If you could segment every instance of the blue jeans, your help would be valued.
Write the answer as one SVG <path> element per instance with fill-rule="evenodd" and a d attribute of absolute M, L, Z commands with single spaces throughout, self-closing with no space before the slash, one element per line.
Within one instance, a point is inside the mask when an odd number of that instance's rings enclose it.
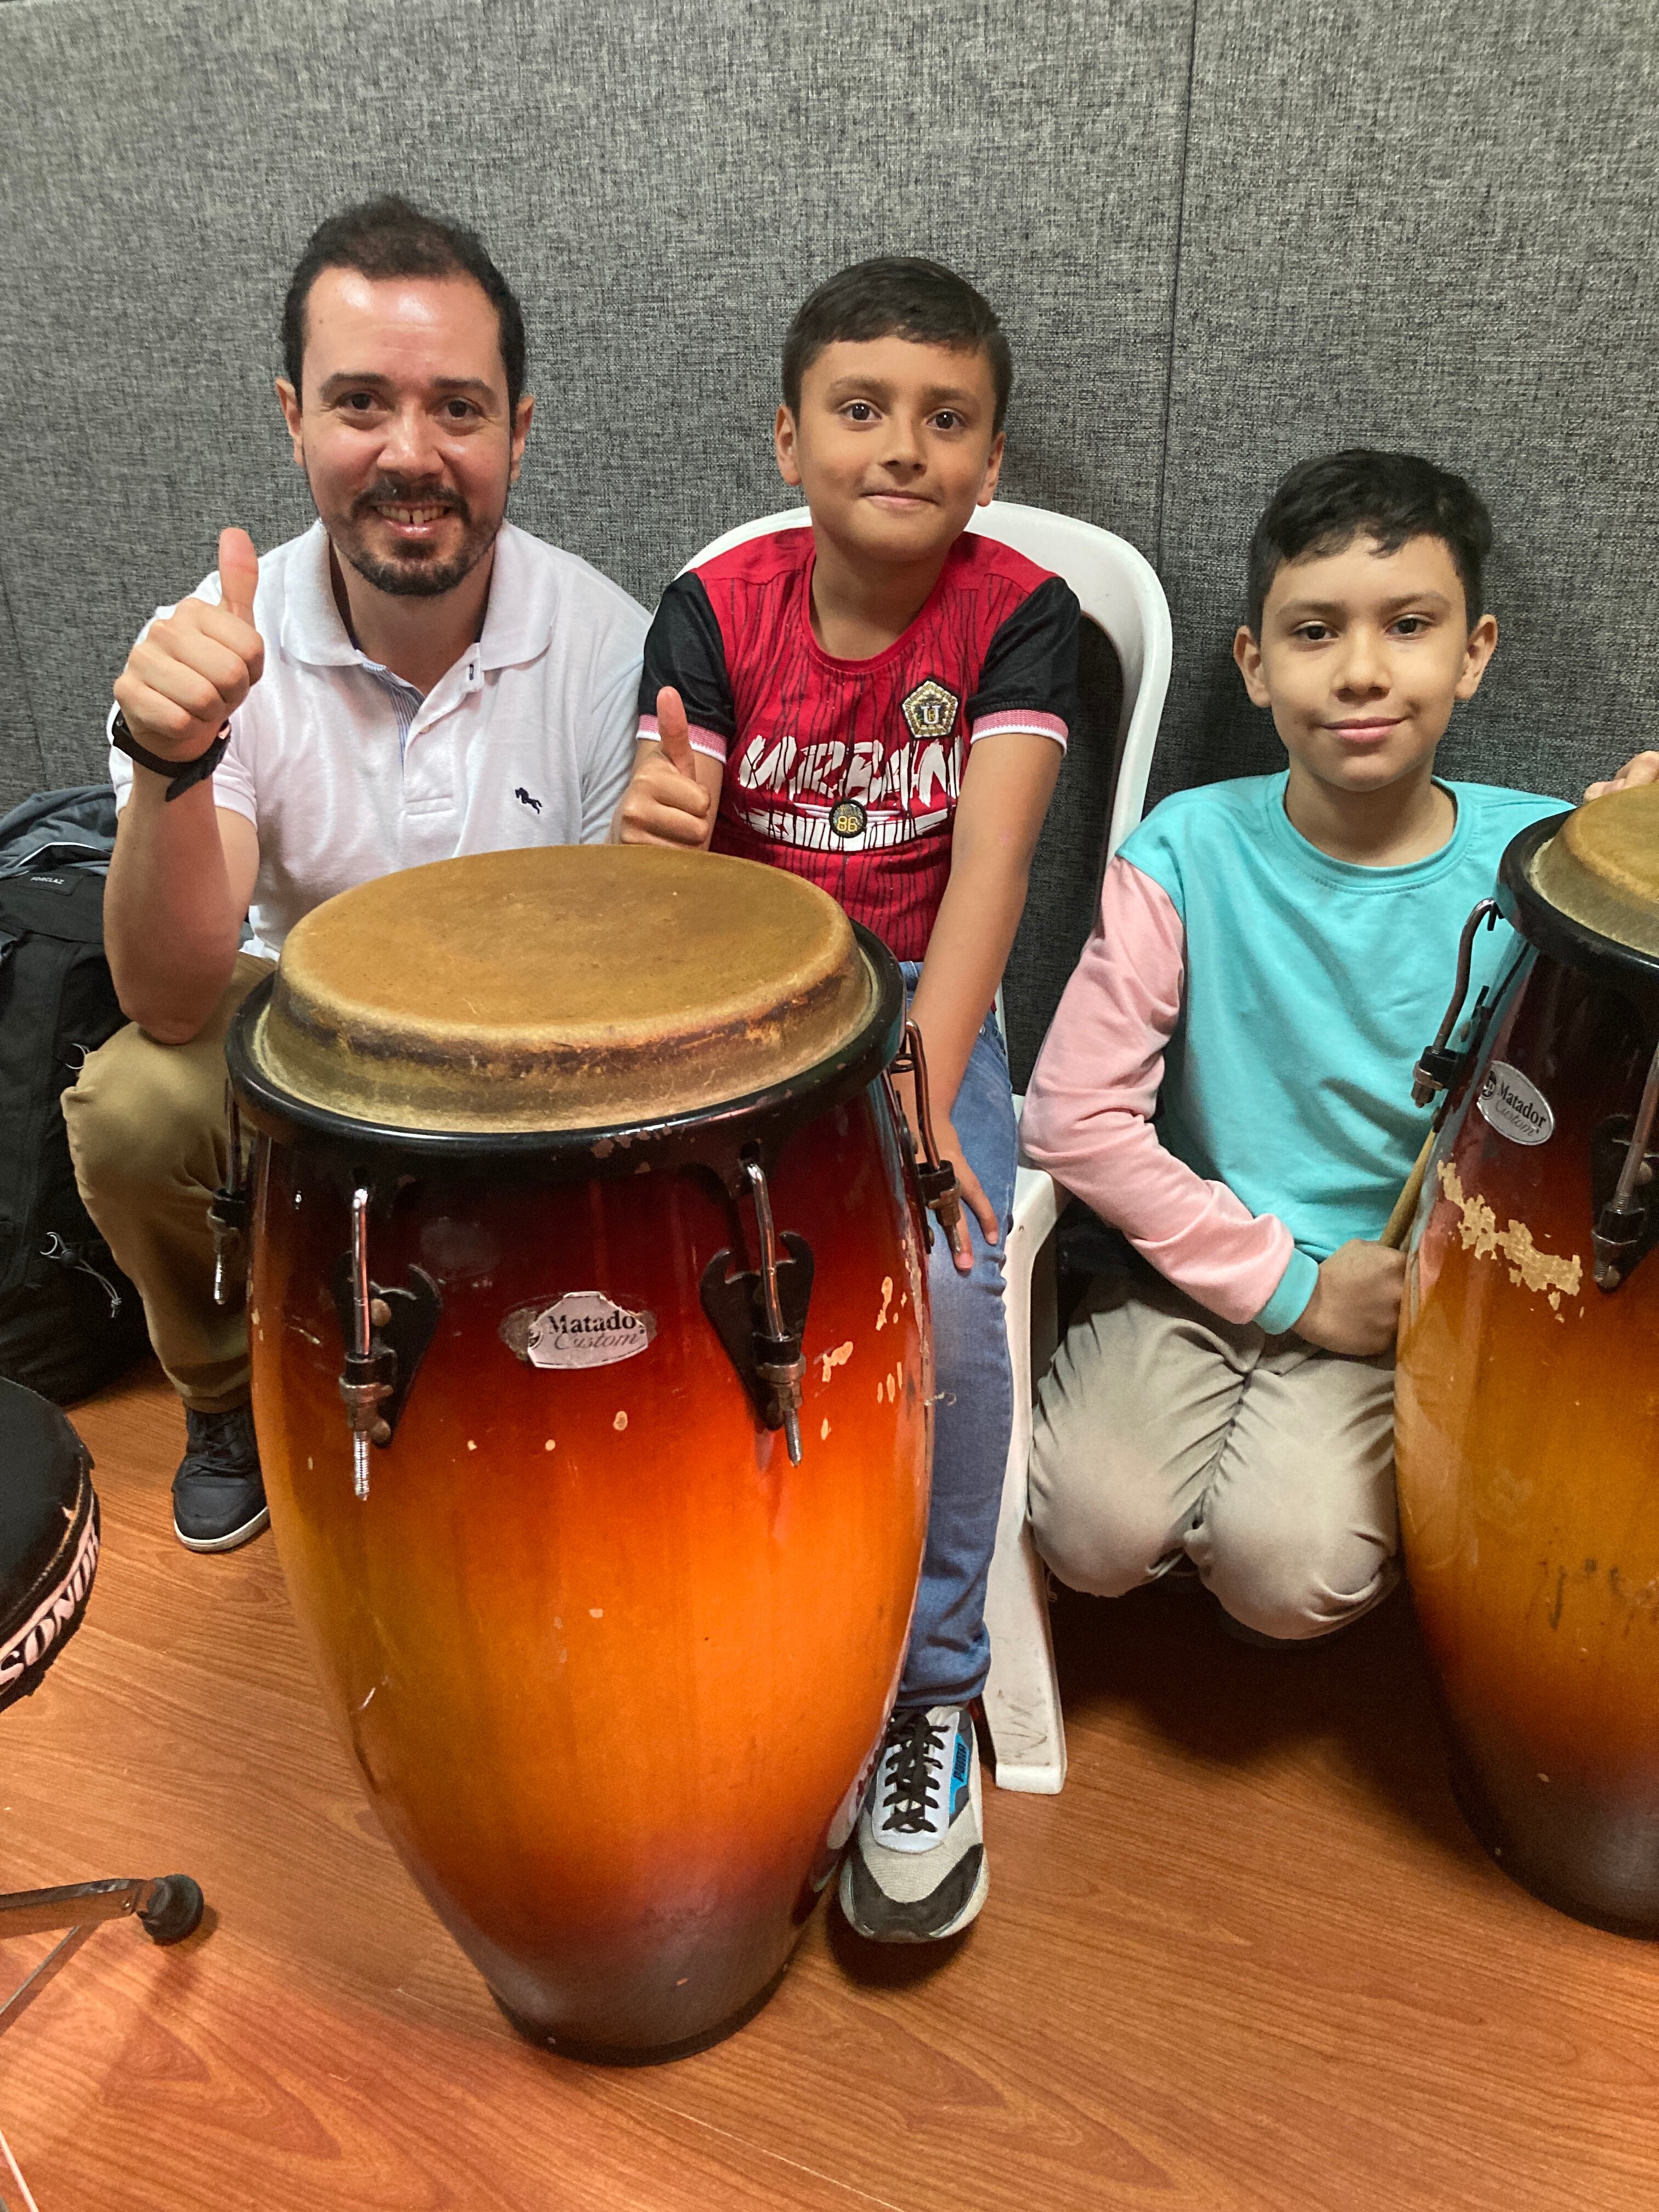
<path fill-rule="evenodd" d="M 983 1615 L 988 1569 L 995 1540 L 1012 1416 L 1012 1384 L 1003 1305 L 1002 1245 L 987 1246 L 976 1219 L 963 1207 L 975 1261 L 971 1273 L 959 1273 L 937 1224 L 928 1267 L 937 1393 L 931 1506 L 921 1578 L 897 1703 L 900 1709 L 966 1703 L 982 1692 L 988 1669 L 989 1644 Z M 1016 1167 L 1017 1133 L 1005 1045 L 992 1012 L 976 1039 L 950 1116 L 967 1158 L 998 1215 L 1005 1243 L 1010 1225 Z M 914 993 L 920 967 L 902 963 L 907 988 Z"/>

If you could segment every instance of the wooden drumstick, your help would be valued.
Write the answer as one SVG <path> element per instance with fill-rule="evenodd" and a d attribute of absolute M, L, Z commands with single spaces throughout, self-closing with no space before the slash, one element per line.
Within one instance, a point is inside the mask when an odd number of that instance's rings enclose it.
<path fill-rule="evenodd" d="M 1415 1215 L 1427 1169 L 1437 1132 L 1431 1129 L 1377 1241 L 1386 1248 L 1399 1249 L 1403 1245 Z"/>

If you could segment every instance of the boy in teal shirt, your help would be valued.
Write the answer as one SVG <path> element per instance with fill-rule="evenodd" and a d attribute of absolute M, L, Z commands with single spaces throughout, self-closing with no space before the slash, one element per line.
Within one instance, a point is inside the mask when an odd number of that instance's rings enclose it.
<path fill-rule="evenodd" d="M 1410 1098 L 1412 1069 L 1449 994 L 1461 929 L 1511 837 L 1561 800 L 1434 777 L 1434 757 L 1455 703 L 1477 690 L 1498 638 L 1480 592 L 1491 520 L 1467 483 L 1419 458 L 1356 450 L 1304 463 L 1279 486 L 1250 543 L 1249 622 L 1237 632 L 1235 657 L 1253 702 L 1270 710 L 1290 757 L 1287 771 L 1176 793 L 1127 840 L 1106 873 L 1099 927 L 1061 1002 L 1028 1094 L 1021 1132 L 1029 1156 L 1124 1233 L 1139 1262 L 1093 1285 L 1040 1394 L 1030 1476 L 1037 1546 L 1064 1582 L 1116 1595 L 1190 1561 L 1234 1620 L 1268 1640 L 1305 1642 L 1335 1632 L 1381 1600 L 1394 1583 L 1393 1356 L 1404 1260 L 1377 1240 L 1429 1126 Z M 1470 1002 L 1514 948 L 1503 928 L 1479 937 Z M 1620 780 L 1652 781 L 1659 757 L 1641 755 Z"/>

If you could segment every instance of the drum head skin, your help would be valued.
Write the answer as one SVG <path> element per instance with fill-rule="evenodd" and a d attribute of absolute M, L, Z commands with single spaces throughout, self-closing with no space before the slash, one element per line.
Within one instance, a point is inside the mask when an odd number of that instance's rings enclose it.
<path fill-rule="evenodd" d="M 648 848 L 583 847 L 515 851 L 453 860 L 385 877 L 339 895 L 305 916 L 286 939 L 272 993 L 250 1042 L 257 1071 L 301 1101 L 362 1121 L 417 1131 L 553 1132 L 690 1114 L 779 1084 L 827 1060 L 871 1018 L 876 984 L 842 908 L 814 885 L 777 869 L 731 858 Z"/>
<path fill-rule="evenodd" d="M 1605 938 L 1648 956 L 1659 957 L 1659 785 L 1609 793 L 1581 806 L 1534 855 L 1529 872 L 1534 888 L 1565 915 Z"/>

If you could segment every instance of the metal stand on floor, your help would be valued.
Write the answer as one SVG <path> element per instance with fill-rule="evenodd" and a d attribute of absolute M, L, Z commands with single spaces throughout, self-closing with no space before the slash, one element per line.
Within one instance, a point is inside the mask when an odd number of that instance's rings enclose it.
<path fill-rule="evenodd" d="M 58 1944 L 0 2007 L 0 2033 L 10 2027 L 102 1922 L 136 1915 L 154 1943 L 164 1947 L 184 1940 L 200 1924 L 205 1904 L 200 1887 L 187 1875 L 155 1878 L 112 1879 L 0 1895 L 0 1940 L 66 1929 Z"/>
<path fill-rule="evenodd" d="M 91 1591 L 99 1555 L 100 1522 L 88 1451 L 58 1408 L 9 1380 L 0 1379 L 0 1709 L 33 1692 L 80 1625 Z M 103 1880 L 0 1895 L 0 1940 L 59 1932 L 58 1942 L 0 2006 L 0 2034 L 11 2027 L 102 1922 L 135 1916 L 152 1942 L 163 1947 L 181 1942 L 198 1928 L 205 1911 L 203 1892 L 188 1875 Z M 0 2212 L 39 2212 L 3 2135 L 0 2136 Z"/>

